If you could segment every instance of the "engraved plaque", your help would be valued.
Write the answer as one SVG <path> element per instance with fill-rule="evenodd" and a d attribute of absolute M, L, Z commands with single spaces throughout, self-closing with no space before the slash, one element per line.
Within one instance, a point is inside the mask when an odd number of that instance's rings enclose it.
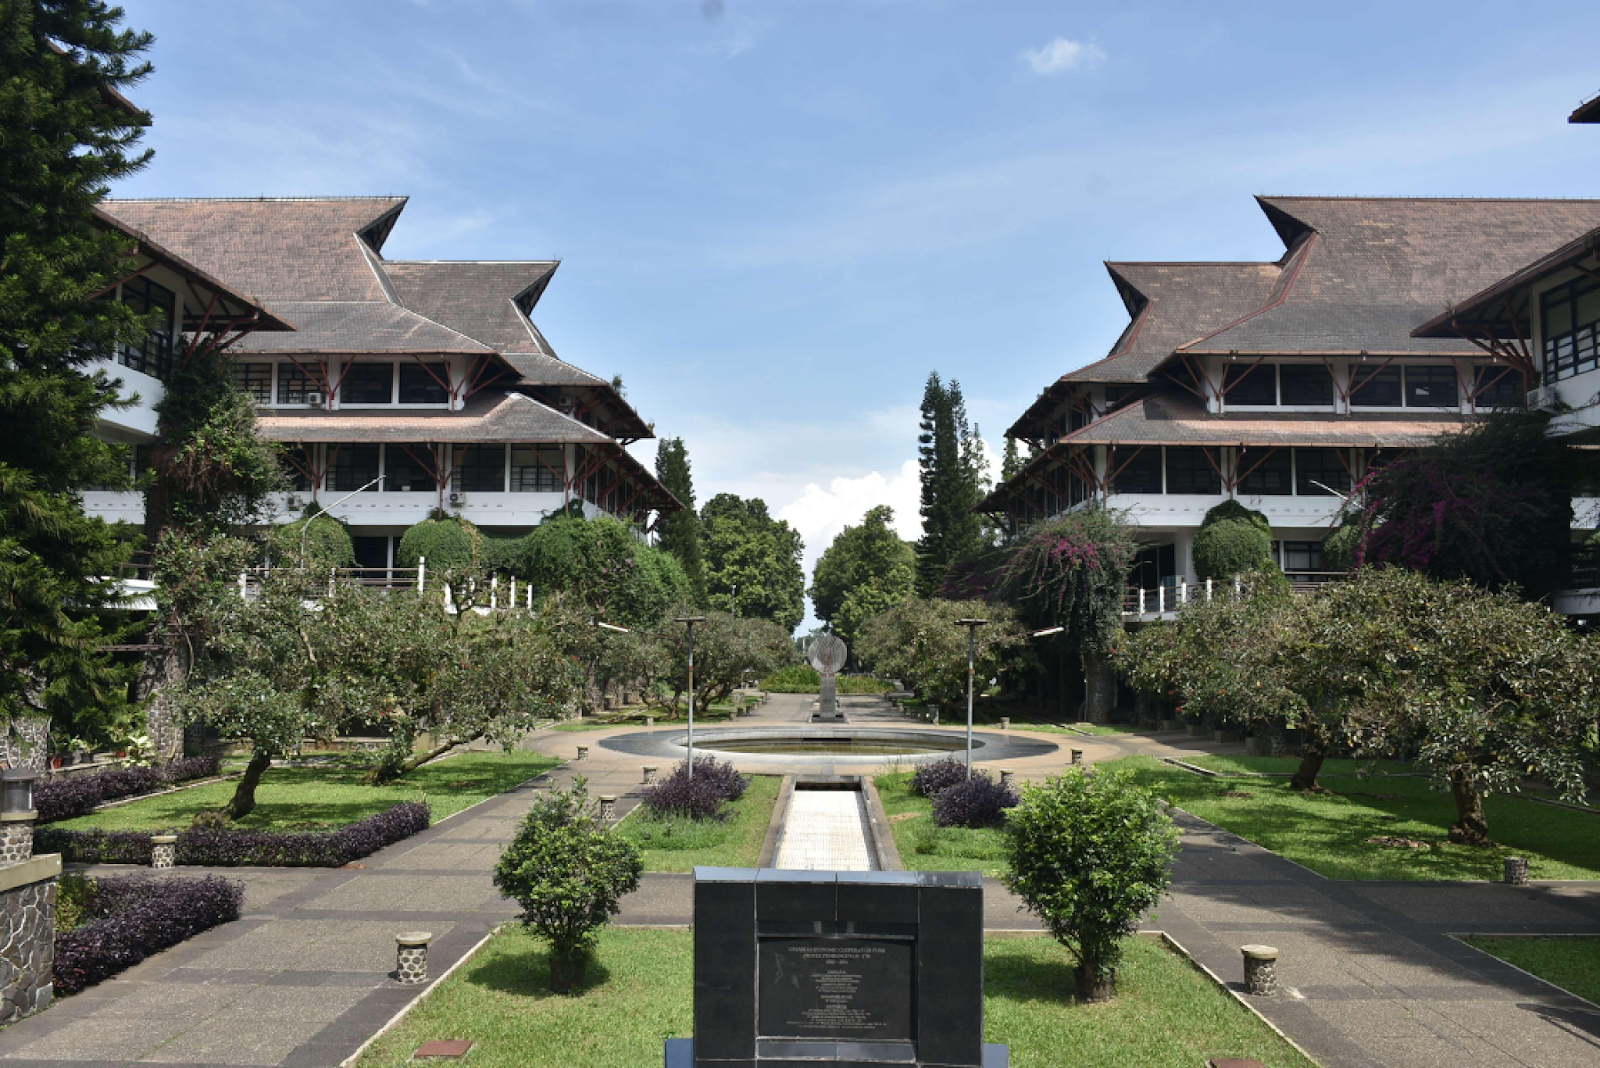
<path fill-rule="evenodd" d="M 759 1036 L 907 1041 L 912 1039 L 913 955 L 910 942 L 859 939 L 845 940 L 772 938 L 760 940 L 758 959 L 758 1032 Z"/>

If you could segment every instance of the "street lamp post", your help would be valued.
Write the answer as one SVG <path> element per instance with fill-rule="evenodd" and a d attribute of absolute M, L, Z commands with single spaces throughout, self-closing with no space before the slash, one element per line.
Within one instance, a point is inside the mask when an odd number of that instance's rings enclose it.
<path fill-rule="evenodd" d="M 306 566 L 307 537 L 311 524 L 318 518 L 330 512 L 331 508 L 335 508 L 356 495 L 375 485 L 381 485 L 387 476 L 381 475 L 341 498 L 331 506 L 317 513 L 309 518 L 302 527 L 301 564 L 302 571 Z"/>
<path fill-rule="evenodd" d="M 966 618 L 955 621 L 957 626 L 966 626 L 969 631 L 969 640 L 967 682 L 966 756 L 966 776 L 970 781 L 972 768 L 974 697 L 975 651 L 977 628 L 987 624 L 988 620 L 973 618 Z"/>
<path fill-rule="evenodd" d="M 674 621 L 684 623 L 687 628 L 688 697 L 687 758 L 687 772 L 689 779 L 693 778 L 695 692 L 694 687 L 694 627 L 696 623 L 704 623 L 706 617 L 695 616 L 675 617 Z"/>

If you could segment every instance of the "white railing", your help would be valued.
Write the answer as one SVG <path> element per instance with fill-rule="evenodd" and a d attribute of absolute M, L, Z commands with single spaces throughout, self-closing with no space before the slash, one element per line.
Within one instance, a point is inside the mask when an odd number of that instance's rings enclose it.
<path fill-rule="evenodd" d="M 413 590 L 420 596 L 432 593 L 442 598 L 447 611 L 457 612 L 455 595 L 450 584 L 436 579 L 430 588 L 425 558 L 419 558 L 418 567 L 351 568 L 329 567 L 326 572 L 329 594 L 342 582 L 385 590 Z M 497 573 L 489 578 L 488 603 L 475 603 L 470 609 L 478 614 L 517 609 L 533 610 L 533 590 L 531 585 L 512 576 L 503 576 Z M 263 581 L 273 570 L 299 570 L 292 568 L 255 567 L 240 571 L 236 582 L 241 599 L 252 601 L 259 597 Z M 477 593 L 475 579 L 472 592 Z"/>
<path fill-rule="evenodd" d="M 1123 618 L 1170 615 L 1196 600 L 1208 601 L 1219 595 L 1240 596 L 1243 586 L 1242 576 L 1236 576 L 1232 580 L 1219 582 L 1209 578 L 1202 583 L 1190 584 L 1186 578 L 1180 577 L 1152 588 L 1128 587 L 1125 591 Z M 1347 572 L 1320 572 L 1299 571 L 1287 573 L 1292 593 L 1304 595 L 1312 593 L 1325 583 L 1345 578 Z"/>

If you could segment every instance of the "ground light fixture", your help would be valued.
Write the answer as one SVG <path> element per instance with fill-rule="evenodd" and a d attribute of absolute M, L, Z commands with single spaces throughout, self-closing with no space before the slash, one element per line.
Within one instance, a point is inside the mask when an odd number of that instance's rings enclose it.
<path fill-rule="evenodd" d="M 988 624 L 989 620 L 974 618 L 965 618 L 955 621 L 955 625 L 968 627 L 969 634 L 967 685 L 966 754 L 966 776 L 970 781 L 972 769 L 974 694 L 976 632 L 978 628 Z"/>
<path fill-rule="evenodd" d="M 3 787 L 0 791 L 0 814 L 18 818 L 26 816 L 30 819 L 34 811 L 33 792 L 38 773 L 30 768 L 6 768 L 0 774 Z"/>

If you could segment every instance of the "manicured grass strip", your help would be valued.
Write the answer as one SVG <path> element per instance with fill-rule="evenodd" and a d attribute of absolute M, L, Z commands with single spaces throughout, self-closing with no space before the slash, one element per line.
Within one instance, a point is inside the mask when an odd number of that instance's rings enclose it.
<path fill-rule="evenodd" d="M 648 816 L 642 808 L 636 808 L 618 826 L 617 830 L 643 850 L 645 871 L 688 872 L 696 865 L 747 867 L 756 867 L 782 782 L 781 776 L 753 775 L 743 797 L 731 805 L 733 813 L 724 823 L 678 819 L 657 820 Z"/>
<path fill-rule="evenodd" d="M 1536 938 L 1530 937 L 1493 938 L 1489 936 L 1464 939 L 1471 945 L 1592 1002 L 1600 1005 L 1600 938 L 1591 937 Z"/>
<path fill-rule="evenodd" d="M 578 997 L 549 994 L 546 949 L 519 926 L 504 929 L 359 1060 L 359 1068 L 400 1068 L 425 1040 L 466 1037 L 475 1043 L 468 1059 L 479 1068 L 650 1068 L 660 1064 L 664 1039 L 692 1034 L 693 952 L 688 932 L 610 929 L 601 934 L 587 989 Z M 1204 1064 L 1209 1057 L 1249 1057 L 1275 1068 L 1310 1068 L 1310 1063 L 1183 959 L 1152 939 L 1131 939 L 1116 1001 L 1087 1007 L 1071 1001 L 1071 962 L 1059 945 L 1046 938 L 994 940 L 985 944 L 986 1040 L 1010 1044 L 1013 1063 L 1021 1068 L 1066 1068 Z"/>
<path fill-rule="evenodd" d="M 874 779 L 903 864 L 910 870 L 978 870 L 987 875 L 1001 875 L 1007 871 L 1005 835 L 999 828 L 939 828 L 932 821 L 931 801 L 911 791 L 911 772 L 880 775 Z"/>
<path fill-rule="evenodd" d="M 387 810 L 398 802 L 426 798 L 435 822 L 487 798 L 511 788 L 561 763 L 557 759 L 518 750 L 511 753 L 466 753 L 417 768 L 396 783 L 375 787 L 361 782 L 367 766 L 356 758 L 308 768 L 271 768 L 263 777 L 257 792 L 257 806 L 250 815 L 233 823 L 236 827 L 261 830 L 294 831 L 334 829 Z M 65 829 L 154 830 L 189 827 L 197 813 L 219 809 L 234 793 L 236 782 L 225 781 L 143 800 L 54 824 Z"/>
<path fill-rule="evenodd" d="M 1328 762 L 1322 785 L 1332 793 L 1310 796 L 1291 790 L 1285 778 L 1206 778 L 1146 757 L 1129 757 L 1112 763 L 1132 769 L 1141 783 L 1189 812 L 1334 879 L 1500 880 L 1505 855 L 1528 857 L 1532 877 L 1540 879 L 1600 879 L 1600 817 L 1535 803 L 1512 795 L 1495 795 L 1484 801 L 1494 847 L 1478 848 L 1448 844 L 1445 838 L 1456 811 L 1449 794 L 1435 790 L 1426 778 L 1379 774 L 1364 778 L 1355 773 L 1368 762 L 1346 760 Z M 1222 770 L 1291 770 L 1296 762 L 1290 758 L 1204 757 L 1193 762 Z M 1425 844 L 1421 848 L 1370 842 L 1374 838 L 1404 839 Z M 1404 765 L 1379 764 L 1378 771 L 1400 771 Z"/>

